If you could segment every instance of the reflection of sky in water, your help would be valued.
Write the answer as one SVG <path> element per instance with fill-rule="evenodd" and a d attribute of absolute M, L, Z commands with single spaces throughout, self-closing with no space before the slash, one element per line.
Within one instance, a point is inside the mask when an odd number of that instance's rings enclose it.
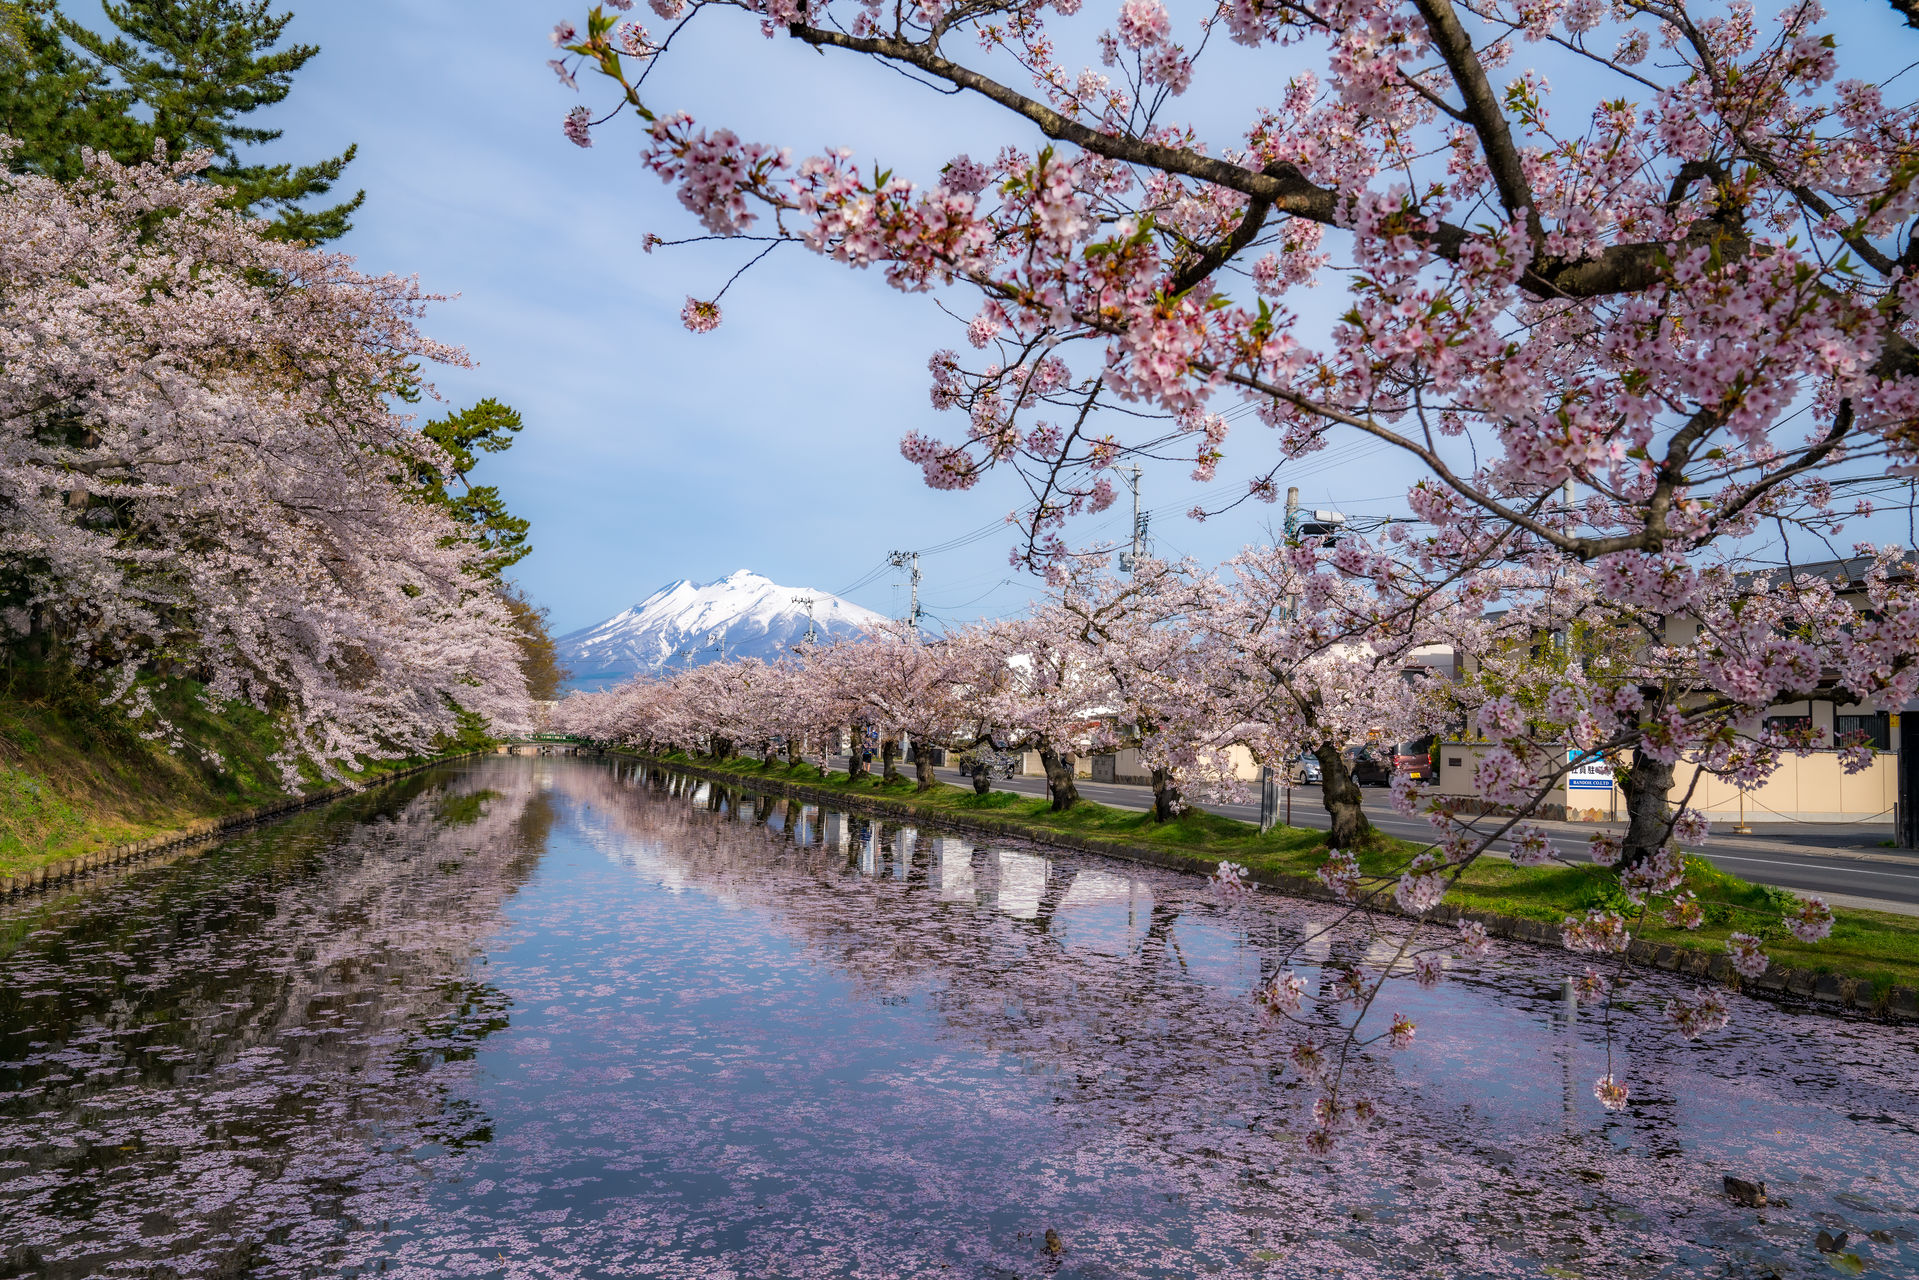
<path fill-rule="evenodd" d="M 1196 879 L 1086 858 L 1054 857 L 677 783 L 661 791 L 631 768 L 560 759 L 487 761 L 446 775 L 496 792 L 477 821 L 451 823 L 426 784 L 359 824 L 312 816 L 243 838 L 218 854 L 0 917 L 0 1249 L 39 1248 L 44 1275 L 107 1273 L 111 1258 L 163 1259 L 180 1275 L 902 1277 L 1831 1275 L 1813 1233 L 1846 1229 L 1879 1275 L 1912 1271 L 1919 1202 L 1913 1033 L 1739 1002 L 1734 1030 L 1689 1047 L 1626 1012 L 1614 1061 L 1635 1083 L 1632 1108 L 1609 1118 L 1590 1095 L 1604 1052 L 1590 1009 L 1569 1020 L 1558 997 L 1564 954 L 1506 947 L 1428 991 L 1400 984 L 1378 1012 L 1418 1018 L 1417 1047 L 1356 1065 L 1386 1118 L 1321 1162 L 1299 1147 L 1308 1095 L 1282 1066 L 1286 1042 L 1247 997 L 1278 945 L 1331 918 L 1320 908 L 1270 898 L 1231 913 Z M 1763 1179 L 1790 1204 L 1762 1212 L 1733 1208 L 1715 1189 L 1724 1172 Z M 1320 940 L 1302 977 L 1367 957 L 1365 937 L 1340 930 Z M 1627 994 L 1650 1008 L 1672 983 L 1649 975 Z M 1068 1245 L 1056 1261 L 1038 1243 L 1051 1226 Z"/>
<path fill-rule="evenodd" d="M 976 879 L 972 863 L 973 847 L 965 840 L 951 835 L 932 838 L 931 844 L 939 900 L 943 902 L 970 903 L 977 901 Z"/>
<path fill-rule="evenodd" d="M 1003 849 L 995 857 L 998 880 L 996 901 L 998 910 L 1007 915 L 1020 919 L 1032 919 L 1037 916 L 1042 898 L 1046 890 L 1049 868 L 1047 859 L 1027 853 Z"/>

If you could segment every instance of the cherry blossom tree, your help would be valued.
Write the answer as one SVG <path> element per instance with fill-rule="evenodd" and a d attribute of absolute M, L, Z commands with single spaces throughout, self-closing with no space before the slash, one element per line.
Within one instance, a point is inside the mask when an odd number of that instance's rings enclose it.
<path fill-rule="evenodd" d="M 582 30 L 561 22 L 559 71 L 586 62 L 610 78 L 645 130 L 642 157 L 710 234 L 788 239 L 850 266 L 882 265 L 888 283 L 909 292 L 964 285 L 981 298 L 967 335 L 982 363 L 941 351 L 933 360 L 935 402 L 968 418 L 956 443 L 909 437 L 904 448 L 937 486 L 969 486 L 992 466 L 1022 467 L 1036 485 L 1028 530 L 1036 551 L 1072 512 L 1110 500 L 1107 472 L 1127 447 L 1093 410 L 1115 399 L 1163 411 L 1206 472 L 1221 460 L 1228 425 L 1208 411 L 1219 393 L 1243 394 L 1279 436 L 1282 458 L 1313 451 L 1335 427 L 1360 432 L 1418 459 L 1431 474 L 1423 514 L 1447 527 L 1481 515 L 1584 560 L 1682 555 L 1789 501 L 1821 506 L 1798 482 L 1849 455 L 1877 452 L 1910 461 L 1915 447 L 1908 241 L 1915 112 L 1842 68 L 1817 3 L 1789 2 L 1773 14 L 1654 0 L 1618 4 L 1349 0 L 1330 6 L 1263 0 L 1201 8 L 1178 24 L 1157 0 L 1129 0 L 1095 40 L 1107 70 L 1074 69 L 1059 56 L 1113 11 L 1025 0 L 922 6 L 774 0 L 660 0 L 673 29 L 660 38 L 596 8 Z M 897 157 L 876 169 L 839 150 L 802 158 L 653 102 L 645 82 L 682 23 L 723 21 L 732 9 L 762 33 L 819 47 L 822 76 L 844 58 L 865 58 L 909 73 L 899 81 L 968 94 L 1003 109 L 1010 131 L 1048 145 L 1008 145 L 993 158 Z M 1207 140 L 1173 116 L 1218 41 L 1269 51 L 1275 90 L 1234 136 Z M 1327 333 L 1306 333 L 1288 299 L 1335 279 L 1357 299 Z M 1536 70 L 1506 70 L 1521 50 L 1577 73 L 1573 91 L 1558 94 Z M 1593 497 L 1575 525 L 1551 519 L 1553 495 L 1570 478 Z M 921 188 L 901 166 L 916 161 L 937 180 Z"/>
<path fill-rule="evenodd" d="M 1053 810 L 1064 811 L 1079 801 L 1073 757 L 1086 751 L 1104 722 L 1111 720 L 1118 705 L 1104 667 L 1093 662 L 1071 632 L 1041 609 L 1030 616 L 984 627 L 982 641 L 996 653 L 1006 676 L 987 703 L 984 717 L 996 745 L 1013 751 L 1033 751 L 1040 757 Z"/>
<path fill-rule="evenodd" d="M 429 298 L 413 280 L 359 274 L 347 259 L 272 240 L 263 224 L 217 207 L 218 189 L 198 181 L 207 156 L 128 167 L 98 156 L 75 184 L 12 174 L 0 192 L 0 288 L 8 302 L 0 334 L 0 633 L 43 657 L 105 674 L 109 700 L 183 747 L 153 704 L 151 681 L 190 677 L 215 701 L 244 700 L 272 714 L 283 735 L 282 767 L 291 785 L 302 756 L 329 771 L 363 757 L 429 752 L 475 714 L 504 729 L 530 720 L 511 616 L 445 509 L 410 492 L 399 478 L 447 466 L 447 459 L 395 405 L 425 395 L 421 365 L 465 363 L 461 353 L 425 338 L 415 324 Z"/>
<path fill-rule="evenodd" d="M 1181 791 L 1192 784 L 1231 776 L 1221 750 L 1232 741 L 1218 703 L 1206 697 L 1208 653 L 1203 642 L 1204 632 L 1195 620 L 1206 598 L 1193 566 L 1141 558 L 1126 579 L 1114 578 L 1082 564 L 1035 616 L 1035 623 L 1071 637 L 1081 649 L 1080 661 L 1101 674 L 1103 687 L 1111 693 L 1111 746 L 1131 745 L 1150 774 L 1156 821 L 1171 821 L 1182 809 Z"/>
<path fill-rule="evenodd" d="M 893 622 L 876 626 L 856 642 L 828 651 L 830 659 L 843 667 L 836 677 L 864 708 L 864 720 L 879 729 L 889 781 L 893 777 L 894 754 L 885 753 L 884 746 L 905 740 L 913 745 L 917 789 L 924 792 L 938 785 L 933 757 L 936 749 L 957 750 L 974 744 L 983 738 L 984 693 L 998 677 L 993 666 L 1001 660 L 996 650 L 980 644 L 977 631 L 957 627 L 949 636 L 928 638 L 909 622 Z"/>
<path fill-rule="evenodd" d="M 1610 836 L 1562 852 L 1531 816 L 1567 769 L 1568 749 L 1663 751 L 1623 717 L 1650 686 L 1664 689 L 1660 723 L 1692 744 L 1706 769 L 1763 772 L 1794 741 L 1743 747 L 1737 724 L 1807 681 L 1884 689 L 1905 678 L 1897 650 L 1911 647 L 1919 588 L 1886 557 L 1865 571 L 1864 602 L 1850 606 L 1828 582 L 1829 625 L 1854 628 L 1856 668 L 1837 674 L 1807 661 L 1791 615 L 1752 613 L 1755 598 L 1730 575 L 1701 591 L 1735 593 L 1741 609 L 1701 615 L 1725 661 L 1712 668 L 1674 667 L 1675 655 L 1628 630 L 1632 593 L 1565 570 L 1564 560 L 1460 574 L 1458 563 L 1399 537 L 1379 546 L 1319 543 L 1248 549 L 1217 579 L 1147 561 L 1133 581 L 1078 572 L 1021 621 L 958 629 L 933 643 L 905 627 L 817 651 L 789 674 L 800 690 L 775 706 L 760 664 L 645 681 L 563 712 L 562 720 L 639 741 L 701 742 L 716 751 L 753 716 L 766 736 L 804 724 L 863 725 L 920 742 L 992 741 L 1041 753 L 1055 809 L 1075 803 L 1070 755 L 1091 746 L 1117 744 L 1119 727 L 1131 725 L 1149 762 L 1169 775 L 1155 801 L 1189 778 L 1206 778 L 1224 744 L 1237 743 L 1272 761 L 1379 731 L 1396 736 L 1450 724 L 1486 738 L 1478 782 L 1497 812 L 1469 812 L 1398 777 L 1391 792 L 1396 807 L 1430 821 L 1431 842 L 1395 853 L 1367 850 L 1364 827 L 1333 833 L 1317 878 L 1370 940 L 1361 957 L 1330 965 L 1312 957 L 1325 929 L 1304 934 L 1277 956 L 1282 968 L 1259 994 L 1292 1037 L 1291 1062 L 1323 1095 L 1313 1142 L 1321 1146 L 1376 1105 L 1348 1085 L 1356 1055 L 1378 1042 L 1404 1048 L 1415 1032 L 1410 1019 L 1368 1020 L 1396 977 L 1436 983 L 1451 957 L 1479 955 L 1488 943 L 1479 924 L 1441 929 L 1431 919 L 1450 889 L 1498 844 L 1515 864 L 1611 865 L 1629 909 L 1600 907 L 1562 922 L 1564 945 L 1594 958 L 1580 996 L 1605 1002 L 1607 1037 L 1631 939 L 1650 922 L 1696 928 L 1704 921 L 1679 844 L 1703 837 L 1704 821 L 1684 804 L 1661 817 L 1656 847 L 1630 862 Z M 1664 1016 L 1682 1036 L 1699 1036 L 1725 1023 L 1725 1000 L 1708 990 L 1668 1001 Z M 1782 910 L 1778 924 L 1805 942 L 1826 936 L 1833 918 L 1823 902 L 1811 898 Z M 1738 932 L 1727 943 L 1731 970 L 1752 979 L 1769 966 L 1760 933 Z M 1455 683 L 1422 667 L 1419 650 L 1441 639 L 1472 667 Z M 1594 1092 L 1605 1107 L 1626 1106 L 1630 1085 L 1609 1067 Z M 1730 688 L 1725 673 L 1756 660 L 1770 682 Z M 1243 870 L 1225 863 L 1218 878 L 1228 898 L 1247 892 Z M 1299 965 L 1316 967 L 1323 990 L 1309 1001 Z M 1337 825 L 1344 797 L 1336 787 L 1327 808 Z M 1709 650 L 1679 645 L 1682 660 Z"/>
<path fill-rule="evenodd" d="M 1418 659 L 1421 649 L 1445 647 L 1456 657 L 1475 655 L 1485 647 L 1485 611 L 1499 577 L 1481 574 L 1462 581 L 1449 566 L 1430 576 L 1417 570 L 1404 546 L 1370 547 L 1354 538 L 1329 551 L 1319 538 L 1299 544 L 1249 548 L 1227 565 L 1231 578 L 1215 584 L 1199 617 L 1212 660 L 1205 668 L 1213 714 L 1261 764 L 1284 768 L 1308 752 L 1321 764 L 1321 795 L 1331 823 L 1329 841 L 1335 849 L 1352 849 L 1367 841 L 1372 831 L 1345 755 L 1348 744 L 1376 736 L 1398 741 L 1445 728 L 1452 706 L 1439 696 L 1445 679 Z"/>

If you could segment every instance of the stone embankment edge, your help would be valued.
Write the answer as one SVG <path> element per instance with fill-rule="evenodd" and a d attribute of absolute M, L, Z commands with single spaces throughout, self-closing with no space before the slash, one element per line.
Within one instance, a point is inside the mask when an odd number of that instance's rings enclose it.
<path fill-rule="evenodd" d="M 252 807 L 217 818 L 201 819 L 177 830 L 160 833 L 142 840 L 125 842 L 44 865 L 0 880 L 0 899 L 41 892 L 103 870 L 127 866 L 191 844 L 210 842 L 243 828 L 255 826 L 304 809 L 354 795 L 433 767 L 490 753 L 468 752 L 438 757 L 387 773 L 361 784 L 346 783 Z"/>
<path fill-rule="evenodd" d="M 1218 860 L 1191 856 L 1157 848 L 1097 840 L 983 815 L 930 814 L 910 804 L 810 786 L 770 777 L 761 778 L 623 751 L 623 755 L 663 768 L 758 790 L 776 790 L 788 796 L 980 834 L 994 835 L 1210 876 Z M 1773 966 L 1756 980 L 1740 979 L 1727 956 L 1635 939 L 1625 956 L 1639 966 L 1659 969 L 1742 990 L 1749 995 L 1793 999 L 1853 1010 L 1900 1022 L 1919 1021 L 1919 989 L 1898 986 L 1876 996 L 1870 981 L 1828 972 Z M 1481 924 L 1490 935 L 1561 949 L 1559 926 L 1547 922 L 1441 905 L 1424 918 L 1445 924 L 1467 919 Z M 1282 895 L 1331 902 L 1340 901 L 1313 877 L 1254 872 L 1253 883 Z M 1400 915 L 1397 911 L 1368 907 L 1374 913 Z"/>

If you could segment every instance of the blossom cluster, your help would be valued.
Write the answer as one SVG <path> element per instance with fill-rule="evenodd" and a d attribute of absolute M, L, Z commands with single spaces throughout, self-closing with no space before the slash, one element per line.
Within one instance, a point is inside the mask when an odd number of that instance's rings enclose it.
<path fill-rule="evenodd" d="M 286 745 L 279 764 L 293 783 L 302 757 L 329 771 L 364 758 L 425 753 L 460 728 L 463 709 L 510 729 L 530 720 L 511 614 L 476 575 L 472 549 L 443 507 L 409 494 L 394 473 L 446 473 L 450 462 L 391 401 L 426 393 L 421 365 L 465 363 L 463 354 L 422 336 L 415 323 L 430 299 L 412 279 L 359 274 L 346 258 L 270 239 L 261 225 L 221 208 L 201 155 L 128 167 L 96 154 L 75 184 L 16 173 L 0 193 L 0 241 L 20 250 L 0 256 L 0 286 L 8 300 L 0 340 L 0 557 L 8 566 L 0 610 L 0 641 L 32 640 L 110 678 L 113 697 L 155 737 L 178 738 L 155 709 L 150 681 L 191 674 L 212 701 L 241 700 L 273 715 Z"/>

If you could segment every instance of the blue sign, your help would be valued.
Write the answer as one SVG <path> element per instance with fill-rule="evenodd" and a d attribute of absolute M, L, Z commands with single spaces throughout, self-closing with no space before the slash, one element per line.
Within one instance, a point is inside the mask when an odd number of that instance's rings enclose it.
<path fill-rule="evenodd" d="M 1569 790 L 1599 790 L 1612 791 L 1614 784 L 1612 767 L 1602 754 L 1568 750 L 1568 761 L 1572 766 L 1566 778 L 1566 785 Z"/>

